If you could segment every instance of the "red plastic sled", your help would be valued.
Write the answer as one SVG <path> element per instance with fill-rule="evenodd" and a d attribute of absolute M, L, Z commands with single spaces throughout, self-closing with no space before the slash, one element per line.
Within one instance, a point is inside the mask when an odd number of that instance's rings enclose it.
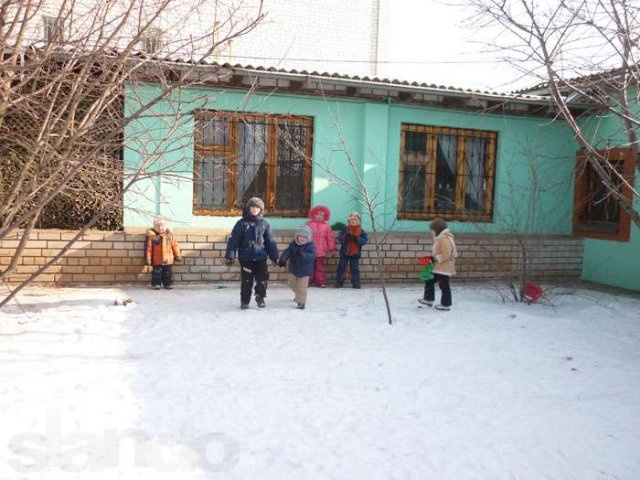
<path fill-rule="evenodd" d="M 525 283 L 523 290 L 523 296 L 524 300 L 528 303 L 536 303 L 543 295 L 543 289 L 538 285 L 529 281 L 528 283 Z"/>

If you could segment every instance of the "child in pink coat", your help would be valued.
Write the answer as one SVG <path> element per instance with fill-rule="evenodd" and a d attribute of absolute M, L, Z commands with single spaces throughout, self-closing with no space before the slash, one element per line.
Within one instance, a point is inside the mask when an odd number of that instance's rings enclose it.
<path fill-rule="evenodd" d="M 327 254 L 335 254 L 337 250 L 334 235 L 328 222 L 330 218 L 330 211 L 328 207 L 322 205 L 318 205 L 309 210 L 309 221 L 305 224 L 310 227 L 312 231 L 313 239 L 316 249 L 316 257 L 312 274 L 309 280 L 309 285 L 324 288 L 327 282 L 326 261 Z"/>

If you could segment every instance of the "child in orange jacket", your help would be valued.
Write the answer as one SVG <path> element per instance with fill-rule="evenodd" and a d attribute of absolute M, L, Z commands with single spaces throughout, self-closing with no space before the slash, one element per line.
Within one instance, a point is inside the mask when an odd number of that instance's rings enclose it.
<path fill-rule="evenodd" d="M 182 262 L 182 255 L 178 243 L 173 234 L 167 227 L 165 219 L 161 216 L 157 216 L 154 220 L 154 228 L 147 231 L 146 245 L 145 252 L 146 265 L 152 267 L 151 281 L 151 285 L 153 289 L 159 290 L 162 286 L 166 289 L 171 289 L 173 283 L 172 266 L 175 262 Z"/>

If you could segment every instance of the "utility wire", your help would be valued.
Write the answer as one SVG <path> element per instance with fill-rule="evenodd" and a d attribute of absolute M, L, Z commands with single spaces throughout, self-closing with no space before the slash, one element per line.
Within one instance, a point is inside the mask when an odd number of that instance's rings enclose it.
<path fill-rule="evenodd" d="M 229 55 L 229 58 L 276 61 L 324 62 L 333 63 L 357 63 L 380 64 L 417 64 L 415 65 L 459 64 L 463 65 L 470 64 L 503 63 L 503 60 L 473 60 L 465 61 L 461 60 L 449 61 L 420 61 L 388 60 L 364 60 L 342 59 L 326 59 L 300 58 L 278 57 L 244 56 L 242 55 Z"/>

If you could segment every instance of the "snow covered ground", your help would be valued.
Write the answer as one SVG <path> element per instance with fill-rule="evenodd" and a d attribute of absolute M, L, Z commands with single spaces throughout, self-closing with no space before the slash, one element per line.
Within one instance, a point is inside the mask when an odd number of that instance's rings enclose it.
<path fill-rule="evenodd" d="M 421 285 L 389 288 L 395 323 L 388 326 L 381 292 L 375 289 L 310 289 L 307 310 L 296 310 L 286 286 L 270 286 L 266 309 L 239 310 L 239 287 L 178 285 L 174 291 L 153 291 L 143 287 L 104 288 L 28 289 L 0 315 L 0 479 L 236 479 L 461 480 L 640 479 L 640 298 L 586 290 L 553 298 L 554 306 L 502 303 L 494 290 L 454 283 L 454 310 L 446 313 L 418 307 Z"/>

